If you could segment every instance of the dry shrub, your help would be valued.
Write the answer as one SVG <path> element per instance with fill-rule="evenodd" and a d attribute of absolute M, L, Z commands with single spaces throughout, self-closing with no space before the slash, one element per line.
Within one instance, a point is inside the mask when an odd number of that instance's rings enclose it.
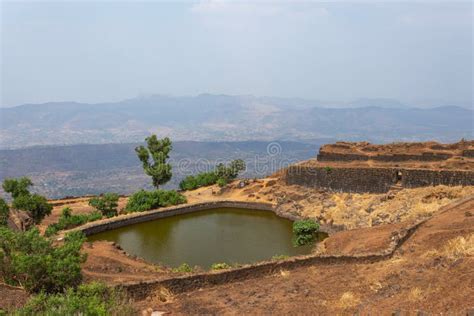
<path fill-rule="evenodd" d="M 290 272 L 287 270 L 280 270 L 280 275 L 285 278 L 288 278 L 290 276 Z"/>
<path fill-rule="evenodd" d="M 173 301 L 174 297 L 171 291 L 164 287 L 161 287 L 155 294 L 158 299 L 162 302 L 164 302 L 168 303 Z"/>
<path fill-rule="evenodd" d="M 360 303 L 360 299 L 355 295 L 351 292 L 346 292 L 341 295 L 341 297 L 338 303 L 339 307 L 346 309 L 351 308 L 356 306 Z"/>
<path fill-rule="evenodd" d="M 470 256 L 474 256 L 474 233 L 465 237 L 459 236 L 448 241 L 441 250 L 434 249 L 426 252 L 425 255 L 427 257 L 434 257 L 439 256 L 454 260 L 465 257 Z"/>
<path fill-rule="evenodd" d="M 417 287 L 414 288 L 410 290 L 408 297 L 410 301 L 415 302 L 420 301 L 423 297 L 423 293 L 421 289 Z"/>
<path fill-rule="evenodd" d="M 444 256 L 450 259 L 456 259 L 468 256 L 474 256 L 474 233 L 465 238 L 461 236 L 455 238 L 448 241 L 443 250 Z"/>

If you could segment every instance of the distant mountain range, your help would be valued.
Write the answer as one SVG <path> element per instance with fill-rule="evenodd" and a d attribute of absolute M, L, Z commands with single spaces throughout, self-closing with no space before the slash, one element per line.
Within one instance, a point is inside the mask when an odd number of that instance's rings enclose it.
<path fill-rule="evenodd" d="M 362 99 L 347 103 L 312 101 L 302 99 L 202 94 L 194 97 L 174 97 L 157 95 L 131 99 L 113 103 L 89 104 L 69 102 L 30 104 L 0 109 L 0 148 L 16 148 L 34 145 L 50 145 L 88 143 L 116 143 L 141 141 L 152 132 L 161 136 L 169 136 L 174 140 L 220 141 L 267 140 L 275 139 L 308 142 L 318 141 L 325 138 L 347 140 L 367 140 L 375 142 L 427 140 L 433 139 L 446 142 L 473 137 L 473 109 L 454 106 L 430 108 L 412 108 L 392 99 Z"/>

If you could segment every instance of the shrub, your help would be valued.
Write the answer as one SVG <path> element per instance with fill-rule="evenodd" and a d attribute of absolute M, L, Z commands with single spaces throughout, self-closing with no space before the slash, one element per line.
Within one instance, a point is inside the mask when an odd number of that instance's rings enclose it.
<path fill-rule="evenodd" d="M 326 166 L 328 167 L 324 167 L 324 170 L 329 173 L 330 172 L 333 170 L 332 167 Z"/>
<path fill-rule="evenodd" d="M 188 265 L 187 263 L 184 263 L 179 266 L 179 267 L 172 269 L 173 272 L 182 273 L 186 273 L 193 272 L 193 268 Z"/>
<path fill-rule="evenodd" d="M 94 197 L 89 200 L 89 205 L 95 208 L 102 213 L 103 216 L 110 217 L 116 216 L 118 214 L 117 211 L 119 195 L 115 193 L 106 193 L 101 196 L 97 197 Z"/>
<path fill-rule="evenodd" d="M 167 206 L 175 205 L 185 203 L 187 202 L 186 198 L 178 192 L 171 190 L 170 191 L 160 190 L 150 191 L 140 190 L 132 195 L 129 199 L 125 208 L 126 212 L 140 212 Z"/>
<path fill-rule="evenodd" d="M 46 315 L 50 316 L 75 315 L 131 315 L 137 313 L 130 304 L 128 299 L 123 291 L 113 288 L 108 288 L 102 283 L 92 283 L 81 285 L 75 289 L 69 288 L 65 293 L 48 295 L 41 293 L 32 297 L 27 304 L 16 312 L 17 315 Z"/>
<path fill-rule="evenodd" d="M 6 226 L 9 216 L 9 207 L 7 203 L 1 197 L 0 200 L 0 226 Z"/>
<path fill-rule="evenodd" d="M 25 195 L 29 195 L 28 186 L 32 186 L 32 182 L 29 178 L 25 177 L 21 177 L 23 178 L 15 179 L 5 179 L 2 185 L 3 188 L 5 192 L 9 193 L 12 195 L 13 199 L 15 199 L 20 196 Z"/>
<path fill-rule="evenodd" d="M 80 252 L 83 243 L 85 239 L 84 235 L 80 232 L 76 232 L 66 235 L 64 242 L 61 246 L 53 247 L 52 241 L 41 236 L 37 228 L 34 228 L 25 232 L 14 232 L 6 228 L 0 228 L 0 271 L 6 283 L 14 285 L 21 285 L 29 292 L 39 292 L 43 291 L 48 293 L 63 292 L 66 288 L 79 285 L 82 279 L 81 270 L 81 263 L 85 262 L 86 256 Z"/>
<path fill-rule="evenodd" d="M 294 242 L 295 246 L 301 246 L 313 242 L 316 236 L 316 234 L 319 230 L 319 224 L 313 220 L 310 219 L 306 220 L 295 221 L 293 224 Z"/>
<path fill-rule="evenodd" d="M 219 270 L 228 269 L 232 268 L 229 264 L 225 263 L 215 263 L 211 265 L 211 270 Z"/>
<path fill-rule="evenodd" d="M 225 187 L 223 186 L 227 185 L 227 181 L 223 178 L 219 178 L 217 182 L 216 182 L 219 187 Z"/>
<path fill-rule="evenodd" d="M 58 231 L 68 229 L 79 226 L 88 222 L 98 220 L 102 218 L 102 214 L 97 211 L 87 214 L 71 215 L 71 210 L 69 207 L 65 207 L 62 211 L 62 214 L 57 223 L 49 224 L 45 232 L 45 236 L 51 236 L 57 233 Z"/>
<path fill-rule="evenodd" d="M 218 177 L 216 173 L 214 172 L 207 172 L 205 173 L 201 173 L 195 176 L 188 176 L 185 178 L 180 182 L 179 186 L 181 190 L 192 190 L 196 189 L 200 187 L 207 186 L 214 184 L 218 181 Z"/>
<path fill-rule="evenodd" d="M 212 185 L 217 184 L 221 187 L 225 186 L 228 182 L 236 178 L 241 171 L 245 170 L 245 163 L 242 159 L 238 159 L 233 161 L 227 166 L 221 163 L 216 166 L 215 170 L 211 172 L 201 173 L 194 176 L 188 176 L 180 182 L 179 186 L 181 190 L 192 190 L 196 189 L 200 187 Z"/>
<path fill-rule="evenodd" d="M 37 194 L 33 194 L 31 195 L 27 194 L 25 195 L 21 195 L 15 198 L 12 204 L 13 208 L 20 210 L 27 211 L 32 217 L 35 224 L 39 224 L 43 220 L 45 216 L 50 215 L 53 207 L 48 203 L 46 198 Z"/>

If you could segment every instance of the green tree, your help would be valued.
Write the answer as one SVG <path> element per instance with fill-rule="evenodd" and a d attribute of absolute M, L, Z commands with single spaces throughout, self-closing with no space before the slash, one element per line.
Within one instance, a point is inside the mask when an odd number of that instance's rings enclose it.
<path fill-rule="evenodd" d="M 135 150 L 140 161 L 142 162 L 143 168 L 146 174 L 152 177 L 153 184 L 157 189 L 161 185 L 166 183 L 172 178 L 171 165 L 165 161 L 169 158 L 169 154 L 172 149 L 172 141 L 167 137 L 159 140 L 155 134 L 151 136 L 146 138 L 147 147 L 143 146 L 138 146 Z"/>
<path fill-rule="evenodd" d="M 89 201 L 89 205 L 95 208 L 102 213 L 103 216 L 110 217 L 116 216 L 118 213 L 117 211 L 119 195 L 115 193 L 106 193 L 99 197 L 97 197 L 91 198 Z"/>
<path fill-rule="evenodd" d="M 0 198 L 0 226 L 6 226 L 7 224 L 8 219 L 9 215 L 9 207 L 7 203 L 6 203 L 4 199 Z"/>
<path fill-rule="evenodd" d="M 32 186 L 33 185 L 32 181 L 29 178 L 25 177 L 21 177 L 23 178 L 13 179 L 5 179 L 2 186 L 5 192 L 10 193 L 14 199 L 22 195 L 29 195 L 28 187 Z"/>
<path fill-rule="evenodd" d="M 238 160 L 234 160 L 227 166 L 221 163 L 216 166 L 216 170 L 215 171 L 218 176 L 218 178 L 222 178 L 223 179 L 227 182 L 236 178 L 241 171 L 245 170 L 246 164 L 245 166 L 245 162 L 241 159 L 236 159 Z"/>
<path fill-rule="evenodd" d="M 27 194 L 25 195 L 21 195 L 15 198 L 12 204 L 13 208 L 25 211 L 29 213 L 33 219 L 35 224 L 39 224 L 43 220 L 45 216 L 50 215 L 53 207 L 48 203 L 46 198 L 37 194 L 33 194 L 31 195 Z"/>

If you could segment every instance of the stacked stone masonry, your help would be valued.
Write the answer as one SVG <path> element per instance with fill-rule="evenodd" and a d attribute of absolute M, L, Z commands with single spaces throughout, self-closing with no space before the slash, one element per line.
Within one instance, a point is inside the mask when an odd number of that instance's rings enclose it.
<path fill-rule="evenodd" d="M 362 161 L 366 161 L 371 160 L 383 162 L 394 162 L 417 161 L 423 162 L 440 161 L 446 160 L 452 157 L 453 155 L 446 153 L 437 153 L 425 152 L 419 155 L 401 154 L 380 154 L 374 155 L 352 154 L 342 153 L 326 152 L 322 150 L 318 153 L 317 160 L 320 161 L 332 161 L 339 162 Z M 474 156 L 474 150 L 465 150 L 463 155 L 470 158 L 469 154 Z"/>
<path fill-rule="evenodd" d="M 339 167 L 313 167 L 296 165 L 287 168 L 284 178 L 286 183 L 290 185 L 300 185 L 309 187 L 329 189 L 335 191 L 361 193 L 383 193 L 389 191 L 392 186 L 400 183 L 402 187 L 411 188 L 427 186 L 443 185 L 454 186 L 463 186 L 474 185 L 474 171 L 468 171 L 437 170 L 415 169 L 383 168 L 361 168 Z"/>

